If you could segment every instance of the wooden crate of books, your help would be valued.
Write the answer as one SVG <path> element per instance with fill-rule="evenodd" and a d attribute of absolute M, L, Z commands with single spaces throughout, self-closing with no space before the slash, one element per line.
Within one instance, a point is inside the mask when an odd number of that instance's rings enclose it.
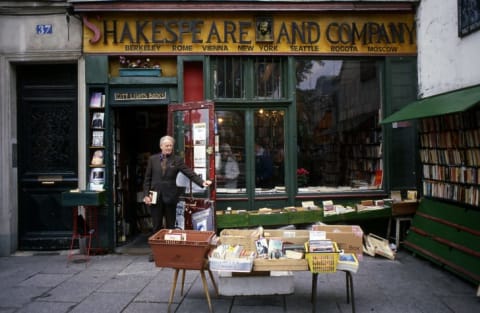
<path fill-rule="evenodd" d="M 236 245 L 241 245 L 244 249 L 252 251 L 256 251 L 256 240 L 258 240 L 262 234 L 263 230 L 260 228 L 251 230 L 235 229 L 225 229 L 220 232 L 220 243 L 222 244 L 235 246 Z"/>
<path fill-rule="evenodd" d="M 279 259 L 272 259 L 256 258 L 253 263 L 253 270 L 256 271 L 308 271 L 308 264 L 306 259 L 289 259 L 285 258 Z"/>

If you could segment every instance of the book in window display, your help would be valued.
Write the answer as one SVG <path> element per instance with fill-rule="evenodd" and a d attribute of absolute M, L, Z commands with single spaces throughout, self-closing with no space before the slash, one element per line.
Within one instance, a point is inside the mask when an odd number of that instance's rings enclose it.
<path fill-rule="evenodd" d="M 89 189 L 92 190 L 102 190 L 104 189 L 105 179 L 105 169 L 103 168 L 93 168 L 90 173 L 90 180 Z"/>
<path fill-rule="evenodd" d="M 90 108 L 101 108 L 103 99 L 102 101 L 103 96 L 101 92 L 93 92 L 90 99 Z"/>
<path fill-rule="evenodd" d="M 102 131 L 93 131 L 92 134 L 92 146 L 96 147 L 100 147 L 104 146 L 104 132 Z"/>
<path fill-rule="evenodd" d="M 104 151 L 102 150 L 95 150 L 92 156 L 91 163 L 91 165 L 96 166 L 100 166 L 104 165 Z"/>
<path fill-rule="evenodd" d="M 97 129 L 105 128 L 104 127 L 104 113 L 102 112 L 96 112 L 93 114 L 92 121 L 92 128 Z"/>

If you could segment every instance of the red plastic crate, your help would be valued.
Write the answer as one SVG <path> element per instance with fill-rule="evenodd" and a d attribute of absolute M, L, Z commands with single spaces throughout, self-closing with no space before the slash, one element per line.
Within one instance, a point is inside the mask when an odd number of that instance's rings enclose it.
<path fill-rule="evenodd" d="M 178 269 L 203 269 L 205 264 L 206 259 L 211 246 L 210 245 L 211 240 L 216 233 L 212 231 L 176 230 L 177 229 L 162 229 L 150 237 L 148 241 L 153 253 L 155 264 L 158 267 L 166 267 Z M 185 236 L 185 240 L 165 240 L 165 234 L 173 235 L 180 234 Z"/>

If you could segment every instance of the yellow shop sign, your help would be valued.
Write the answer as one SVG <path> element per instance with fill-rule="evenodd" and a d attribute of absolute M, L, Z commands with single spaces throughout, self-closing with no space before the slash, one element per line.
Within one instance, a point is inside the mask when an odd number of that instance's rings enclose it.
<path fill-rule="evenodd" d="M 290 54 L 298 55 L 315 54 L 340 55 L 344 54 L 363 55 L 416 55 L 416 32 L 413 14 L 379 14 L 367 13 L 353 16 L 345 14 L 323 13 L 308 15 L 297 15 L 277 14 L 265 16 L 235 15 L 221 15 L 208 19 L 194 13 L 173 16 L 157 14 L 139 16 L 135 15 L 84 15 L 84 34 L 83 43 L 85 53 L 158 54 Z"/>

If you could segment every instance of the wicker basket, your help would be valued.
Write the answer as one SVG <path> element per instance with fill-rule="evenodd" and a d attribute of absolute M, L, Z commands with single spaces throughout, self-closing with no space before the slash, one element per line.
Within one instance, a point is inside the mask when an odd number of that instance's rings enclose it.
<path fill-rule="evenodd" d="M 220 240 L 221 244 L 232 245 L 230 246 L 240 245 L 246 250 L 252 251 L 256 251 L 256 246 L 255 241 L 259 239 L 263 232 L 259 229 L 250 230 L 232 229 L 223 229 L 220 234 Z"/>
<path fill-rule="evenodd" d="M 309 270 L 313 273 L 329 273 L 336 272 L 337 265 L 339 256 L 339 252 L 337 244 L 333 242 L 335 252 L 325 252 L 305 253 L 305 258 L 307 259 Z M 305 242 L 305 251 L 309 251 L 308 242 Z"/>
<path fill-rule="evenodd" d="M 215 233 L 216 232 L 210 231 L 178 230 L 163 229 L 153 235 L 148 240 L 152 250 L 156 267 L 166 267 L 180 269 L 203 269 L 210 249 L 210 242 Z M 173 236 L 178 235 L 185 240 L 165 240 L 165 235 Z"/>

